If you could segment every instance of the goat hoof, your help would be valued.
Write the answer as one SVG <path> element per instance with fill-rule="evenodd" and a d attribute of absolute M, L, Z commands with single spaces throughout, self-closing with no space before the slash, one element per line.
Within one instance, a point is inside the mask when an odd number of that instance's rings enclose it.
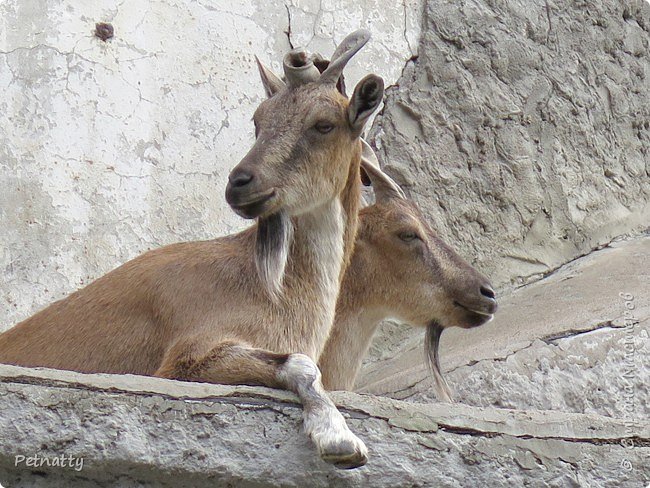
<path fill-rule="evenodd" d="M 326 462 L 331 464 L 340 469 L 352 469 L 360 467 L 366 464 L 368 460 L 368 456 L 367 449 L 363 442 L 350 432 L 348 438 L 340 438 L 329 443 L 321 447 L 321 458 Z"/>

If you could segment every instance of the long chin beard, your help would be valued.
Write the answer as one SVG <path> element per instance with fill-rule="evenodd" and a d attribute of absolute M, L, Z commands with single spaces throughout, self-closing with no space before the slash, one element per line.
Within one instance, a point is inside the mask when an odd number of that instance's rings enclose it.
<path fill-rule="evenodd" d="M 283 280 L 293 238 L 293 225 L 290 218 L 285 211 L 280 211 L 267 217 L 259 219 L 256 238 L 255 257 L 256 266 L 261 282 L 272 300 L 278 302 L 282 294 Z"/>
<path fill-rule="evenodd" d="M 441 335 L 444 329 L 441 325 L 433 321 L 426 327 L 425 338 L 425 353 L 428 365 L 434 378 L 436 394 L 439 400 L 450 403 L 453 402 L 451 390 L 441 372 L 439 358 L 439 348 Z"/>

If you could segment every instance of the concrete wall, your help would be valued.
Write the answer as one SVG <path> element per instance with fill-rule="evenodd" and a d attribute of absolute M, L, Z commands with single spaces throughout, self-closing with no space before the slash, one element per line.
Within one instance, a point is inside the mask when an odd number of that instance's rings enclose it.
<path fill-rule="evenodd" d="M 441 343 L 441 366 L 458 402 L 477 406 L 551 410 L 566 412 L 593 413 L 623 419 L 650 419 L 650 259 L 650 236 L 615 242 L 606 248 L 577 259 L 546 278 L 522 287 L 500 300 L 499 309 L 493 321 L 476 329 L 465 330 L 456 328 L 445 331 Z M 400 324 L 388 328 L 377 340 L 357 383 L 358 391 L 394 397 L 410 401 L 435 401 L 436 397 L 430 372 L 423 361 L 423 330 Z"/>
<path fill-rule="evenodd" d="M 42 2 L 14 0 L 0 4 L 0 173 L 0 270 L 0 331 L 147 249 L 175 241 L 210 238 L 235 231 L 246 224 L 229 210 L 223 198 L 226 177 L 253 140 L 250 116 L 263 95 L 252 56 L 257 54 L 279 72 L 281 56 L 294 44 L 328 55 L 343 35 L 362 25 L 372 30 L 375 38 L 355 59 L 347 73 L 349 86 L 371 70 L 382 75 L 389 86 L 384 110 L 376 119 L 370 136 L 378 148 L 385 167 L 418 203 L 444 238 L 503 287 L 537 277 L 624 234 L 642 233 L 650 221 L 650 3 L 604 0 L 592 4 L 507 1 L 464 3 L 436 0 L 395 3 L 381 0 L 234 4 L 200 1 L 115 3 L 111 2 L 52 2 L 44 9 Z M 393 328 L 378 337 L 371 360 L 396 357 L 391 374 L 414 365 L 398 358 L 413 357 L 410 348 L 419 335 Z M 92 35 L 97 21 L 111 22 L 116 32 L 106 43 Z M 544 337 L 546 328 L 564 330 L 570 322 L 540 322 L 530 337 Z M 584 286 L 581 290 L 595 300 L 611 300 L 608 294 Z M 580 310 L 586 324 L 594 321 L 593 310 Z M 503 311 L 492 326 L 513 321 Z M 610 307 L 618 307 L 616 289 Z M 368 378 L 384 371 L 368 369 Z"/>
<path fill-rule="evenodd" d="M 384 76 L 389 88 L 384 112 L 377 118 L 371 134 L 387 169 L 421 205 L 442 236 L 501 286 L 536 278 L 622 234 L 637 234 L 650 223 L 650 2 L 602 0 L 593 3 L 524 1 L 462 3 L 442 0 L 362 1 L 213 2 L 205 0 L 166 2 L 59 1 L 11 0 L 0 3 L 0 220 L 0 331 L 147 249 L 177 241 L 209 238 L 233 232 L 246 225 L 229 210 L 223 198 L 226 175 L 248 148 L 252 138 L 251 114 L 263 96 L 253 59 L 255 53 L 279 72 L 281 56 L 294 44 L 328 55 L 344 34 L 363 25 L 375 36 L 347 70 L 349 86 L 371 70 Z M 105 43 L 93 35 L 96 21 L 112 22 L 115 37 Z"/>
<path fill-rule="evenodd" d="M 225 205 L 224 192 L 228 172 L 246 152 L 253 138 L 252 114 L 263 95 L 254 60 L 256 54 L 279 73 L 281 57 L 294 44 L 330 56 L 336 42 L 361 25 L 373 31 L 373 42 L 357 56 L 346 72 L 350 86 L 371 70 L 383 76 L 388 84 L 397 82 L 406 61 L 414 54 L 419 38 L 420 0 L 397 3 L 380 1 L 224 2 L 201 0 L 120 2 L 93 0 L 81 2 L 63 1 L 11 0 L 0 2 L 0 264 L 0 331 L 150 248 L 177 241 L 204 239 L 230 233 L 246 225 Z M 104 42 L 93 35 L 96 22 L 110 22 L 114 27 L 114 38 Z"/>
<path fill-rule="evenodd" d="M 650 228 L 650 2 L 641 1 L 568 1 L 520 0 L 464 2 L 429 0 L 424 10 L 418 57 L 407 64 L 398 84 L 388 90 L 383 113 L 376 121 L 372 134 L 386 169 L 419 204 L 440 235 L 489 277 L 501 293 L 554 272 L 558 267 L 607 244 L 620 235 L 640 235 Z M 556 406 L 589 408 L 570 398 L 585 391 L 566 381 L 552 400 L 530 394 L 531 375 L 518 386 L 494 377 L 478 365 L 471 367 L 482 386 L 458 385 L 478 402 L 516 404 L 519 408 Z M 406 376 L 424 373 L 420 353 L 414 370 L 409 340 L 421 342 L 421 336 L 397 324 L 380 331 L 370 361 L 394 356 L 393 372 L 402 371 Z M 536 326 L 535 337 L 544 338 L 550 328 L 571 331 L 567 320 L 550 321 L 553 308 L 538 293 L 532 302 L 520 304 Z M 628 276 L 603 282 L 600 288 L 583 287 L 577 293 L 618 311 L 622 310 L 618 293 L 625 290 Z M 500 334 L 499 328 L 513 324 L 518 331 L 530 324 L 517 324 L 503 309 L 480 337 Z M 560 304 L 579 313 L 582 325 L 603 320 L 581 300 Z M 587 365 L 580 376 L 586 384 L 604 372 Z M 614 360 L 605 376 L 611 380 L 623 363 Z M 410 381 L 400 384 L 393 382 L 390 391 L 402 391 Z M 639 289 L 641 301 L 648 293 L 646 280 Z M 525 365 L 509 372 L 527 377 Z M 575 298 L 564 289 L 561 283 L 558 295 Z M 386 371 L 370 369 L 369 374 L 381 377 Z M 563 369 L 559 359 L 552 368 Z M 590 400 L 599 395 L 588 390 Z M 466 361 L 479 359 L 468 355 Z"/>

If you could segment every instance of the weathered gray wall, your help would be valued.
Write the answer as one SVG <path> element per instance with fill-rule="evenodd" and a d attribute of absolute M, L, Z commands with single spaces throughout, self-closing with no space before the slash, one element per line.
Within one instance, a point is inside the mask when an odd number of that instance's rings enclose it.
<path fill-rule="evenodd" d="M 385 168 L 420 205 L 442 237 L 489 276 L 502 291 L 540 277 L 624 234 L 637 235 L 650 229 L 650 2 L 608 0 L 591 2 L 531 0 L 482 0 L 471 2 L 431 0 L 426 3 L 417 60 L 408 63 L 397 85 L 389 89 L 383 113 L 377 118 L 372 134 Z M 567 409 L 622 414 L 621 382 L 617 371 L 624 367 L 622 332 L 582 339 L 599 345 L 576 354 L 558 352 L 554 343 L 522 353 L 508 361 L 490 361 L 465 367 L 449 376 L 458 386 L 460 400 L 475 404 Z M 370 391 L 432 399 L 429 382 L 420 383 L 426 373 L 421 355 L 412 350 L 421 348 L 421 335 L 400 325 L 383 326 L 368 362 L 390 362 L 389 372 L 380 363 L 369 367 L 359 384 L 366 387 L 368 380 L 402 372 L 402 377 Z M 626 275 L 603 281 L 598 289 L 585 283 L 579 294 L 563 291 L 565 284 L 550 285 L 553 294 L 574 298 L 580 294 L 613 310 L 612 319 L 623 311 L 618 293 L 626 290 Z M 527 310 L 536 328 L 533 337 L 544 338 L 550 329 L 572 333 L 568 320 L 547 318 L 554 304 L 543 304 L 543 290 L 514 314 L 524 321 Z M 497 351 L 500 346 L 488 341 L 495 334 L 503 339 L 501 326 L 522 329 L 504 309 L 479 334 L 487 351 Z M 577 298 L 569 302 L 554 302 L 582 316 L 581 327 L 604 320 Z M 637 329 L 637 361 L 649 346 L 647 321 Z M 643 376 L 636 376 L 637 416 L 647 396 Z M 646 307 L 649 285 L 646 272 L 637 289 L 637 301 Z M 443 344 L 443 364 L 452 338 L 472 341 L 472 335 L 451 334 Z M 640 269 L 629 271 L 639 277 L 650 263 L 646 246 Z M 565 370 L 572 370 L 577 377 L 574 382 Z M 468 364 L 480 358 L 467 354 Z M 596 358 L 608 359 L 602 366 Z"/>
<path fill-rule="evenodd" d="M 397 3 L 378 0 L 350 1 L 227 2 L 203 0 L 116 2 L 107 0 L 71 1 L 8 0 L 0 3 L 0 249 L 0 332 L 43 306 L 71 292 L 145 250 L 176 241 L 203 239 L 227 234 L 248 224 L 236 217 L 224 201 L 226 176 L 247 150 L 254 136 L 250 119 L 263 94 L 254 60 L 255 54 L 279 72 L 281 58 L 293 43 L 328 56 L 346 33 L 365 25 L 375 36 L 346 71 L 350 85 L 372 70 L 382 75 L 388 84 L 396 82 L 406 61 L 413 55 L 419 38 L 420 0 Z M 116 36 L 105 43 L 93 36 L 96 21 L 112 22 Z"/>
<path fill-rule="evenodd" d="M 379 1 L 222 6 L 208 2 L 122 4 L 118 9 L 113 2 L 53 3 L 44 9 L 41 2 L 13 0 L 0 5 L 0 179 L 0 270 L 0 331 L 149 248 L 176 241 L 207 238 L 232 232 L 243 225 L 224 204 L 223 191 L 228 170 L 237 162 L 251 140 L 250 115 L 262 96 L 252 57 L 256 53 L 277 69 L 290 41 L 327 54 L 347 31 L 364 24 L 374 32 L 374 40 L 355 60 L 348 73 L 351 84 L 368 71 L 378 72 L 397 85 L 389 90 L 384 112 L 377 120 L 373 134 L 387 168 L 424 209 L 442 235 L 500 285 L 539 275 L 624 233 L 635 233 L 649 226 L 650 179 L 649 4 L 642 2 L 481 2 L 471 4 L 430 0 L 424 12 L 424 36 L 419 36 L 421 10 L 419 0 L 398 5 Z M 116 37 L 105 44 L 92 35 L 95 21 L 112 21 Z"/>
<path fill-rule="evenodd" d="M 640 232 L 650 223 L 650 4 L 642 1 L 558 2 L 535 1 L 465 2 L 410 0 L 401 4 L 379 0 L 234 4 L 200 1 L 123 3 L 118 7 L 108 1 L 48 3 L 13 0 L 0 4 L 0 181 L 3 187 L 0 199 L 1 330 L 149 248 L 176 241 L 207 238 L 232 232 L 246 225 L 227 208 L 223 196 L 226 175 L 251 142 L 250 117 L 262 94 L 252 56 L 258 54 L 276 69 L 290 43 L 328 54 L 347 32 L 362 25 L 372 29 L 374 41 L 356 57 L 348 73 L 350 85 L 370 70 L 382 74 L 390 85 L 384 113 L 377 118 L 372 135 L 389 170 L 421 205 L 443 236 L 499 284 L 517 282 L 547 272 L 621 234 Z M 105 43 L 93 36 L 95 21 L 111 21 L 115 27 L 115 38 Z"/>
<path fill-rule="evenodd" d="M 650 2 L 602 0 L 588 2 L 568 0 L 484 0 L 469 2 L 435 0 L 427 1 L 418 58 L 407 66 L 397 86 L 389 90 L 383 115 L 378 118 L 373 132 L 388 170 L 422 206 L 443 236 L 476 262 L 498 285 L 542 275 L 624 233 L 637 233 L 650 227 Z"/>

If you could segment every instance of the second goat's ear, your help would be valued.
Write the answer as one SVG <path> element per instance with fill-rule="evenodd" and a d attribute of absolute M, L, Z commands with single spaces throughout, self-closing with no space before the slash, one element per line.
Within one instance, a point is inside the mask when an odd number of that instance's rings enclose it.
<path fill-rule="evenodd" d="M 382 102 L 384 91 L 384 82 L 379 76 L 371 74 L 366 76 L 359 82 L 355 88 L 348 107 L 348 120 L 355 135 L 360 135 L 367 120 L 376 110 Z"/>
<path fill-rule="evenodd" d="M 369 144 L 362 138 L 361 141 L 362 148 L 361 163 L 361 175 L 363 181 L 364 175 L 372 185 L 374 190 L 375 196 L 377 202 L 393 199 L 405 199 L 406 197 L 403 191 L 393 179 L 381 170 L 376 154 Z"/>

